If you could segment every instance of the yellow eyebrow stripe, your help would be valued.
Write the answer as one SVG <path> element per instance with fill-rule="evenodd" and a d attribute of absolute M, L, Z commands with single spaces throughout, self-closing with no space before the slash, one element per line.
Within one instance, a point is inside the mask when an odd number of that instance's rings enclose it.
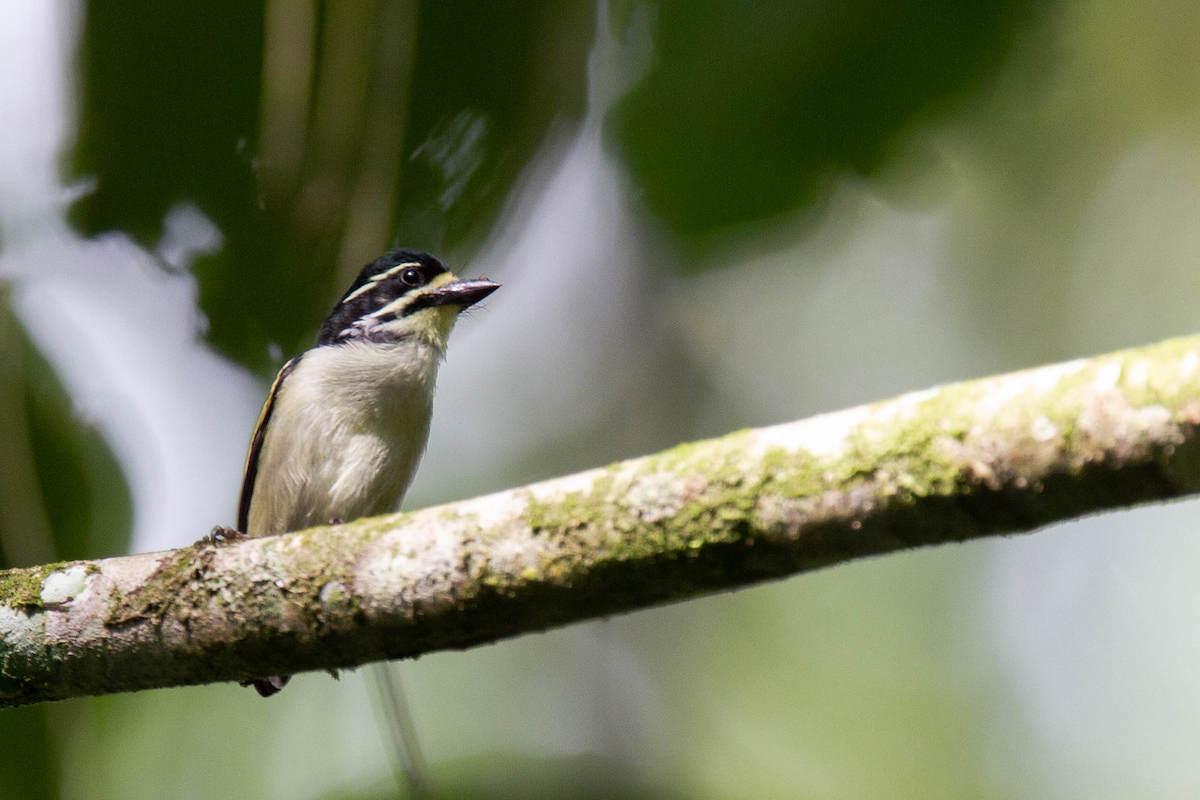
<path fill-rule="evenodd" d="M 351 301 L 377 286 L 379 282 L 402 269 L 412 267 L 418 267 L 421 265 L 416 262 L 406 262 L 396 265 L 382 272 L 370 277 L 364 285 L 360 287 L 345 297 L 342 301 L 343 304 Z"/>

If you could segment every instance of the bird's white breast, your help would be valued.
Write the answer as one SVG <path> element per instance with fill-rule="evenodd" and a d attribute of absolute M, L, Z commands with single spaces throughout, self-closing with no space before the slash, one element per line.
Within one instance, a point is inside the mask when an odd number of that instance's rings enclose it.
<path fill-rule="evenodd" d="M 439 349 L 418 339 L 383 345 L 362 342 L 320 347 L 308 351 L 279 388 L 260 455 L 247 532 L 255 537 L 392 511 L 399 505 L 423 452 L 428 434 L 434 386 L 440 355 Z"/>

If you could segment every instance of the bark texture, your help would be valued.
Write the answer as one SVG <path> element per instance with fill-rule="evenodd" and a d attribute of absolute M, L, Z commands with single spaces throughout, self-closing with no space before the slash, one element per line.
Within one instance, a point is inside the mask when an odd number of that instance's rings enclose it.
<path fill-rule="evenodd" d="M 115 692 L 338 668 L 483 643 L 526 632 L 773 579 L 867 555 L 1036 528 L 1083 514 L 1187 495 L 1200 490 L 1200 336 L 926 391 L 798 422 L 742 432 L 534 485 L 421 511 L 223 545 L 204 543 L 180 550 L 0 572 L 0 706 Z"/>

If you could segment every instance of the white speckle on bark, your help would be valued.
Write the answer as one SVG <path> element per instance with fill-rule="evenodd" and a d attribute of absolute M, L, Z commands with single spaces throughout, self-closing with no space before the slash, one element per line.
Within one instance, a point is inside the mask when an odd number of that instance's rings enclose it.
<path fill-rule="evenodd" d="M 1118 361 L 1113 361 L 1099 367 L 1096 371 L 1096 376 L 1093 382 L 1093 387 L 1099 392 L 1104 392 L 1109 390 L 1115 388 L 1119 381 L 1122 373 L 1122 364 Z"/>
<path fill-rule="evenodd" d="M 1131 417 L 1130 430 L 1126 435 L 1139 436 L 1148 436 L 1175 444 L 1181 444 L 1185 439 L 1183 434 L 1174 423 L 1171 413 L 1167 408 L 1161 405 L 1152 405 L 1134 409 L 1130 413 Z"/>
<path fill-rule="evenodd" d="M 1126 379 L 1129 386 L 1141 389 L 1147 385 L 1149 376 L 1149 362 L 1143 359 L 1132 363 L 1126 370 Z"/>
<path fill-rule="evenodd" d="M 514 577 L 526 575 L 532 571 L 536 574 L 540 567 L 543 550 L 533 538 L 532 531 L 527 528 L 523 534 L 513 535 L 496 542 L 489 561 L 490 572 Z"/>
<path fill-rule="evenodd" d="M 848 410 L 820 415 L 806 420 L 769 427 L 754 432 L 756 442 L 759 446 L 757 456 L 771 448 L 780 448 L 790 453 L 795 453 L 804 450 L 818 457 L 835 457 L 843 451 L 847 435 L 870 417 L 871 411 L 869 407 L 857 407 Z"/>
<path fill-rule="evenodd" d="M 1059 429 L 1049 418 L 1044 415 L 1039 415 L 1033 419 L 1030 425 L 1030 433 L 1033 439 L 1040 443 L 1050 442 L 1059 435 Z"/>
<path fill-rule="evenodd" d="M 411 605 L 415 602 L 437 598 L 444 602 L 450 602 L 458 566 L 462 561 L 461 548 L 463 523 L 454 520 L 437 519 L 427 514 L 417 514 L 413 524 L 404 527 L 402 536 L 394 529 L 384 533 L 363 550 L 358 561 L 360 567 L 356 576 L 356 588 L 360 595 L 385 603 L 392 599 Z"/>
<path fill-rule="evenodd" d="M 1181 377 L 1186 380 L 1191 378 L 1195 373 L 1200 363 L 1200 358 L 1195 351 L 1189 351 L 1183 358 L 1181 362 Z"/>
<path fill-rule="evenodd" d="M 1054 390 L 1064 378 L 1071 376 L 1087 368 L 1090 362 L 1085 359 L 1075 359 L 1075 360 L 1033 369 L 1021 374 L 1027 376 L 1031 389 L 1043 393 Z"/>
<path fill-rule="evenodd" d="M 87 571 L 83 565 L 74 565 L 65 570 L 57 571 L 46 577 L 43 583 L 40 598 L 43 603 L 50 606 L 63 604 L 73 599 L 84 591 L 87 586 Z"/>
<path fill-rule="evenodd" d="M 593 489 L 596 479 L 604 473 L 604 469 L 593 469 L 581 473 L 534 484 L 528 487 L 531 494 L 538 501 L 549 502 L 561 500 L 564 495 L 571 493 L 589 494 Z"/>
<path fill-rule="evenodd" d="M 672 516 L 681 509 L 684 503 L 683 496 L 683 481 L 671 473 L 659 472 L 641 477 L 631 486 L 623 499 L 623 503 L 640 519 L 646 522 L 657 522 Z"/>
<path fill-rule="evenodd" d="M 528 508 L 528 502 L 516 492 L 505 491 L 460 503 L 458 507 L 459 516 L 471 518 L 480 529 L 499 526 L 520 518 Z"/>
<path fill-rule="evenodd" d="M 327 612 L 340 613 L 350 609 L 350 594 L 345 585 L 339 581 L 334 580 L 326 583 L 320 590 L 319 597 L 322 609 Z"/>
<path fill-rule="evenodd" d="M 15 609 L 0 604 L 0 642 L 5 650 L 11 649 L 19 653 L 24 648 L 41 649 L 45 640 L 45 626 L 46 612 L 39 611 L 31 614 L 21 609 Z"/>
<path fill-rule="evenodd" d="M 892 401 L 876 406 L 873 415 L 873 422 L 888 422 L 894 420 L 902 420 L 911 419 L 919 410 L 920 405 L 938 395 L 940 390 L 935 388 L 908 393 Z"/>

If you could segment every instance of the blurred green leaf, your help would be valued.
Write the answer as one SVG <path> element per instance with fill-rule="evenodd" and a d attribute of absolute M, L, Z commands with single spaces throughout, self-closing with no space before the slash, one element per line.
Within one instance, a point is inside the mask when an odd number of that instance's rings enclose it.
<path fill-rule="evenodd" d="M 267 217 L 259 206 L 253 164 L 258 118 L 259 83 L 262 66 L 263 6 L 256 4 L 225 1 L 158 3 L 147 0 L 87 2 L 80 46 L 80 115 L 72 171 L 96 185 L 72 210 L 73 223 L 87 236 L 114 229 L 130 234 L 148 249 L 161 235 L 164 215 L 175 203 L 192 202 L 214 221 L 227 241 L 222 257 L 204 261 L 201 284 L 204 307 L 210 318 L 214 343 L 245 361 L 265 361 L 265 341 L 272 335 L 254 323 L 255 312 L 289 305 L 305 284 L 273 284 L 268 280 L 271 246 Z"/>
<path fill-rule="evenodd" d="M 409 124 L 404 136 L 405 173 L 397 195 L 396 226 L 402 243 L 436 251 L 470 249 L 486 236 L 518 176 L 556 126 L 565 133 L 581 119 L 585 108 L 587 56 L 593 39 L 595 14 L 593 2 L 548 0 L 520 3 L 491 0 L 477 3 L 427 3 L 422 6 L 418 36 L 418 52 Z"/>
<path fill-rule="evenodd" d="M 701 235 L 725 226 L 756 221 L 818 200 L 832 177 L 846 169 L 869 175 L 886 161 L 895 135 L 919 118 L 942 114 L 975 91 L 1000 64 L 1029 4 L 1026 0 L 990 0 L 967 4 L 944 0 L 774 1 L 749 5 L 706 0 L 662 0 L 653 4 L 653 60 L 647 76 L 611 111 L 605 132 L 643 192 L 648 207 L 681 235 Z M 629 3 L 618 6 L 617 25 L 629 18 Z"/>
<path fill-rule="evenodd" d="M 74 166 L 76 173 L 96 179 L 96 189 L 75 207 L 75 220 L 88 234 L 113 229 L 129 233 L 145 246 L 152 246 L 161 233 L 163 216 L 172 204 L 188 200 L 201 206 L 229 236 L 239 219 L 254 207 L 255 193 L 250 159 L 256 130 L 264 12 L 260 4 L 233 2 L 172 2 L 93 0 L 87 4 L 81 46 L 82 105 Z"/>

